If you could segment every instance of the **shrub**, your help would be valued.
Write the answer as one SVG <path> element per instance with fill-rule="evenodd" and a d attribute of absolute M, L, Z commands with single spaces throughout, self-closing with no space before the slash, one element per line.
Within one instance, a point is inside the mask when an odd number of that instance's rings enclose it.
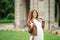
<path fill-rule="evenodd" d="M 14 19 L 14 15 L 15 14 L 12 13 L 8 14 L 7 19 Z"/>

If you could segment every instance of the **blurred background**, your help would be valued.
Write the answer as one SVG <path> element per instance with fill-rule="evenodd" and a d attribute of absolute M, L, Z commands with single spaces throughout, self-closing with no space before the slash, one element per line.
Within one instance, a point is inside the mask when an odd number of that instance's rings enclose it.
<path fill-rule="evenodd" d="M 30 10 L 34 9 L 38 11 L 39 16 L 43 17 L 45 21 L 44 35 L 45 33 L 44 38 L 46 40 L 60 40 L 60 0 L 0 0 L 0 33 L 1 37 L 0 35 L 0 40 L 29 40 L 29 36 L 26 20 L 27 22 L 27 18 Z M 48 34 L 48 35 L 47 36 L 47 34 Z"/>

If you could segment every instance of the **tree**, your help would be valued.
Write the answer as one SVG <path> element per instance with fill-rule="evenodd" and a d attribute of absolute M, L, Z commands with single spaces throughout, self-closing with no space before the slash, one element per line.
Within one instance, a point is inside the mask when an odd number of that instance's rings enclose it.
<path fill-rule="evenodd" d="M 2 19 L 6 18 L 9 13 L 14 13 L 14 0 L 0 0 L 0 19 Z"/>

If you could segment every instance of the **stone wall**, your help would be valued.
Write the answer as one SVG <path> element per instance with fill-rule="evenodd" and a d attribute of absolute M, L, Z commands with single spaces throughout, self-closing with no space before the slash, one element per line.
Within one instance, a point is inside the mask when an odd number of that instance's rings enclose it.
<path fill-rule="evenodd" d="M 48 0 L 39 1 L 41 0 L 39 0 L 38 3 L 38 5 L 39 15 L 43 17 L 45 21 L 45 29 L 48 29 L 49 26 L 48 25 L 49 16 L 48 15 Z"/>
<path fill-rule="evenodd" d="M 41 16 L 44 18 L 45 22 L 45 29 L 48 29 L 50 27 L 51 28 L 54 24 L 54 7 L 55 1 L 54 0 L 50 0 L 50 16 L 49 13 L 49 4 L 48 0 L 42 0 L 44 1 L 36 0 L 30 0 L 30 10 L 35 9 L 38 11 L 40 17 Z M 19 27 L 23 27 L 26 23 L 26 8 L 25 1 L 23 0 L 15 0 L 15 22 L 18 28 Z M 50 17 L 50 24 L 49 21 L 49 15 Z M 49 27 L 49 25 L 50 25 L 50 26 Z"/>

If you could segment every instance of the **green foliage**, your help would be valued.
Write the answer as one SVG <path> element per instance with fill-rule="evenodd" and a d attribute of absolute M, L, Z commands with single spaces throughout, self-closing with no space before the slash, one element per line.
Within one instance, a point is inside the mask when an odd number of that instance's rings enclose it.
<path fill-rule="evenodd" d="M 14 20 L 13 20 L 3 19 L 5 20 L 0 20 L 0 23 L 14 23 Z"/>
<path fill-rule="evenodd" d="M 58 16 L 58 12 L 59 8 L 58 10 L 58 5 L 59 4 L 55 3 L 55 10 L 54 8 L 55 12 L 55 22 L 58 23 L 58 18 L 59 20 Z"/>
<path fill-rule="evenodd" d="M 11 19 L 10 20 L 14 19 L 14 15 L 15 14 L 11 13 L 7 15 L 7 19 Z"/>
<path fill-rule="evenodd" d="M 55 22 L 58 23 L 58 19 L 59 18 L 55 17 Z"/>
<path fill-rule="evenodd" d="M 14 13 L 14 0 L 0 0 L 0 19 L 2 19 L 6 17 L 9 13 Z"/>

